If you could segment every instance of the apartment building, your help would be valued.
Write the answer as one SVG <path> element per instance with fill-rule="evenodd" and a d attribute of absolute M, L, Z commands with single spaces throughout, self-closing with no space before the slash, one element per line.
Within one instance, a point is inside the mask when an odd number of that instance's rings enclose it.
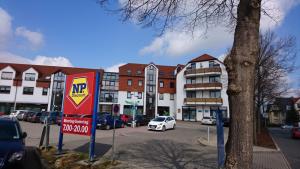
<path fill-rule="evenodd" d="M 37 111 L 46 110 L 56 110 L 60 111 L 61 109 L 64 87 L 65 75 L 71 74 L 88 72 L 92 71 L 96 71 L 96 69 L 92 69 L 65 67 L 46 66 L 36 65 L 20 64 L 4 63 L 0 63 L 0 112 L 11 112 L 14 108 L 19 109 L 33 110 Z"/>
<path fill-rule="evenodd" d="M 104 72 L 103 70 L 79 68 L 47 66 L 19 64 L 4 63 L 0 63 L 0 112 L 9 112 L 13 110 L 16 104 L 16 109 L 45 110 L 61 110 L 63 99 L 65 76 L 71 74 L 95 71 L 100 71 L 101 75 L 99 102 L 99 112 L 112 112 L 112 104 L 120 104 L 120 114 L 132 114 L 135 103 L 137 109 L 137 113 L 153 117 L 160 115 L 170 115 L 176 117 L 177 120 L 194 121 L 200 121 L 205 116 L 215 116 L 215 106 L 223 107 L 223 117 L 229 117 L 228 100 L 226 92 L 227 86 L 227 75 L 224 64 L 210 55 L 204 54 L 190 61 L 185 65 L 170 66 L 162 65 L 157 65 L 153 63 L 145 64 L 129 63 L 119 67 L 119 73 L 111 72 Z"/>
<path fill-rule="evenodd" d="M 200 121 L 204 117 L 211 117 L 215 116 L 216 111 L 216 107 L 222 107 L 223 111 L 223 117 L 229 117 L 228 102 L 228 97 L 226 93 L 227 87 L 227 75 L 225 67 L 223 63 L 218 60 L 218 59 L 206 54 L 204 54 L 188 62 L 176 76 L 176 93 L 177 97 L 176 102 L 176 119 L 180 120 L 189 121 Z"/>
<path fill-rule="evenodd" d="M 104 72 L 102 78 L 100 79 L 102 79 L 100 91 L 99 106 L 99 111 L 102 112 L 107 112 L 111 113 L 112 111 L 112 105 L 114 104 L 118 104 L 118 99 L 119 93 L 118 95 L 119 85 L 119 74 L 114 72 Z"/>
<path fill-rule="evenodd" d="M 132 110 L 132 104 L 137 104 L 137 113 L 146 115 L 150 117 L 154 117 L 158 115 L 174 115 L 175 111 L 176 89 L 176 75 L 180 70 L 183 66 L 182 65 L 174 66 L 169 66 L 157 65 L 153 63 L 147 64 L 143 64 L 129 63 L 120 67 L 119 68 L 119 98 L 118 102 L 120 105 L 120 112 L 126 114 L 131 114 Z"/>

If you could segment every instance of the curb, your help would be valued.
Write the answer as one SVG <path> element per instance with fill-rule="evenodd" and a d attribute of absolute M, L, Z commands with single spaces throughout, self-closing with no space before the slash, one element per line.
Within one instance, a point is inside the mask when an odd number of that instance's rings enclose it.
<path fill-rule="evenodd" d="M 270 133 L 268 128 L 269 135 L 271 138 L 273 142 L 274 143 L 277 150 L 277 151 L 281 151 L 281 150 L 276 142 L 271 134 Z"/>

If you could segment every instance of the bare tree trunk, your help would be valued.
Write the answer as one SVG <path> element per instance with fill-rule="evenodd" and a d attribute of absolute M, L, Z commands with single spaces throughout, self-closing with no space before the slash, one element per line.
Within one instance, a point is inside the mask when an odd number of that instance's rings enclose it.
<path fill-rule="evenodd" d="M 229 56 L 225 61 L 226 68 L 228 72 L 228 79 L 229 84 L 227 92 L 229 96 L 229 108 L 231 112 L 231 121 L 228 141 L 226 145 L 226 151 L 227 155 L 226 157 L 225 168 L 230 169 L 252 169 L 253 137 L 253 119 L 254 91 L 255 65 L 259 50 L 258 51 L 259 43 L 259 28 L 261 1 L 259 0 L 241 0 L 239 4 L 237 13 L 238 17 L 237 24 L 235 30 L 233 47 Z"/>

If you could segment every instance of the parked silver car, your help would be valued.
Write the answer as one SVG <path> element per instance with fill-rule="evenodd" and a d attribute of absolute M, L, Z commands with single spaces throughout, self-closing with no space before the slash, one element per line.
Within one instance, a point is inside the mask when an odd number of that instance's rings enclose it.
<path fill-rule="evenodd" d="M 216 119 L 212 117 L 203 117 L 202 122 L 201 120 L 201 124 L 215 125 L 216 123 Z"/>

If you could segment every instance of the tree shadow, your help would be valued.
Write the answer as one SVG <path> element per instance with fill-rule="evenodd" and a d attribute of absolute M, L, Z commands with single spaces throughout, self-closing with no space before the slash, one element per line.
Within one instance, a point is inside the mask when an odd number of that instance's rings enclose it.
<path fill-rule="evenodd" d="M 151 140 L 144 143 L 138 143 L 130 145 L 127 145 L 116 154 L 116 158 L 119 160 L 128 162 L 139 166 L 145 168 L 155 168 L 178 169 L 182 169 L 186 168 L 193 169 L 198 169 L 203 168 L 208 169 L 217 168 L 217 161 L 216 154 L 215 150 L 209 150 L 202 146 L 195 148 L 190 145 L 182 143 L 175 142 L 168 140 Z"/>
<path fill-rule="evenodd" d="M 95 150 L 95 155 L 98 157 L 102 157 L 103 155 L 109 151 L 112 146 L 108 144 L 95 143 L 95 147 L 94 152 Z M 89 151 L 89 148 L 90 144 L 89 142 L 81 146 L 74 149 L 74 151 L 82 152 L 83 153 L 87 153 L 88 155 Z"/>

